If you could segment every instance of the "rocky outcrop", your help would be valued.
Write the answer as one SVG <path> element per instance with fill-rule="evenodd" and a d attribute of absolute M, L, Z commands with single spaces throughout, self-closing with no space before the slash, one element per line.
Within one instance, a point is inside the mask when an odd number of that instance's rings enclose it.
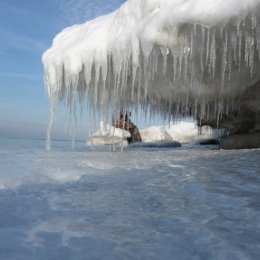
<path fill-rule="evenodd" d="M 247 89 L 234 99 L 231 111 L 227 114 L 220 117 L 218 121 L 213 117 L 215 116 L 210 117 L 206 120 L 200 120 L 200 125 L 209 125 L 215 128 L 226 128 L 229 134 L 229 136 L 223 139 L 220 146 L 223 149 L 232 149 L 255 148 L 260 148 L 260 80 L 257 83 Z"/>
<path fill-rule="evenodd" d="M 257 133 L 248 133 L 231 135 L 226 137 L 221 140 L 220 144 L 220 148 L 223 149 L 246 149 L 259 148 L 260 146 L 260 132 L 255 132 Z"/>
<path fill-rule="evenodd" d="M 124 117 L 122 113 L 119 118 L 117 120 L 113 120 L 113 126 L 117 128 L 123 129 L 127 131 L 131 134 L 131 137 L 128 137 L 127 140 L 129 143 L 142 142 L 142 139 L 139 130 L 135 124 L 130 120 L 127 114 Z"/>

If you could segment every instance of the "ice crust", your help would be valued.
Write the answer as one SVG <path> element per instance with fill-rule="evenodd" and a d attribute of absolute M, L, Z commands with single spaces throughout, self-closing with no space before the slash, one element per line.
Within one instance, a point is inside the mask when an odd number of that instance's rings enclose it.
<path fill-rule="evenodd" d="M 80 25 L 74 25 L 65 29 L 55 37 L 52 47 L 43 54 L 43 61 L 47 91 L 50 101 L 50 111 L 52 116 L 54 105 L 61 101 L 69 108 L 71 112 L 75 112 L 78 103 L 88 106 L 88 111 L 95 111 L 102 119 L 106 118 L 110 119 L 114 111 L 138 107 L 150 113 L 159 112 L 164 116 L 176 113 L 193 115 L 205 119 L 211 114 L 216 120 L 223 114 L 227 114 L 232 110 L 233 102 L 244 90 L 260 79 L 259 69 L 260 47 L 260 0 L 128 0 L 117 10 L 112 13 Z"/>
<path fill-rule="evenodd" d="M 0 139 L 0 218 L 1 222 L 0 237 L 0 260 L 45 260 L 56 259 L 83 260 L 104 259 L 108 260 L 137 259 L 161 260 L 178 259 L 233 259 L 240 260 L 260 258 L 259 240 L 260 228 L 259 190 L 260 182 L 260 150 L 234 150 L 230 151 L 214 150 L 200 146 L 178 149 L 163 149 L 141 148 L 112 153 L 106 150 L 87 150 L 84 143 L 77 143 L 77 150 L 71 150 L 69 142 L 54 141 L 53 150 L 47 153 L 43 148 L 44 140 Z"/>

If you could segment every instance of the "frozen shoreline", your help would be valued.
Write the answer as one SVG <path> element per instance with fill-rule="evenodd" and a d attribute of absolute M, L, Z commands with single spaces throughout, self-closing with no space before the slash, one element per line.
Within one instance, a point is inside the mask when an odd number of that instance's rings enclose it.
<path fill-rule="evenodd" d="M 66 143 L 63 147 L 60 142 L 49 152 L 45 151 L 43 141 L 29 143 L 27 140 L 25 144 L 21 143 L 0 145 L 0 181 L 1 185 L 0 194 L 0 258 L 8 260 L 15 259 L 39 260 L 54 259 L 84 260 L 103 259 L 134 259 L 169 260 L 173 255 L 178 259 L 251 259 L 259 259 L 260 253 L 258 245 L 260 234 L 260 219 L 259 196 L 260 174 L 260 149 L 231 151 L 213 150 L 204 146 L 184 147 L 176 149 L 134 149 L 112 152 L 104 149 L 88 150 L 81 143 L 73 152 Z"/>

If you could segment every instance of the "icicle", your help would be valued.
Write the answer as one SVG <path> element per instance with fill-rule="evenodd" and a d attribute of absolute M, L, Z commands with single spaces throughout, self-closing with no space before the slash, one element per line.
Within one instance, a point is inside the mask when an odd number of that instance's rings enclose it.
<path fill-rule="evenodd" d="M 178 57 L 179 59 L 179 69 L 178 73 L 179 73 L 178 79 L 180 80 L 182 76 L 182 72 L 183 62 L 183 54 L 182 54 Z"/>
<path fill-rule="evenodd" d="M 228 57 L 227 55 L 228 59 L 227 61 L 228 67 L 228 80 L 231 81 L 232 66 L 232 53 L 230 50 L 228 53 Z"/>
<path fill-rule="evenodd" d="M 192 60 L 193 54 L 194 49 L 193 51 L 193 49 L 194 45 L 193 47 L 194 43 L 194 37 L 192 32 L 191 31 L 190 38 L 190 60 Z"/>
<path fill-rule="evenodd" d="M 166 74 L 167 66 L 167 58 L 169 53 L 169 49 L 167 48 L 162 48 L 160 49 L 163 57 L 163 72 L 164 76 Z"/>
<path fill-rule="evenodd" d="M 221 77 L 221 85 L 222 89 L 224 88 L 225 80 L 225 76 L 227 64 L 227 56 L 228 40 L 228 35 L 226 29 L 225 31 L 223 51 L 222 61 L 221 70 L 222 68 Z"/>
<path fill-rule="evenodd" d="M 183 79 L 184 77 L 184 82 L 188 81 L 187 80 L 188 68 L 188 57 L 189 57 L 187 53 L 184 58 L 184 74 Z"/>
<path fill-rule="evenodd" d="M 251 40 L 249 34 L 248 36 L 248 32 L 245 32 L 245 56 L 244 60 L 245 58 L 246 67 L 249 67 L 250 61 L 250 50 Z"/>
<path fill-rule="evenodd" d="M 256 42 L 258 54 L 258 60 L 260 60 L 260 30 L 258 27 L 256 34 L 256 38 L 257 44 Z"/>
<path fill-rule="evenodd" d="M 176 83 L 177 71 L 177 59 L 179 59 L 175 56 L 173 56 L 173 83 L 175 84 Z"/>
<path fill-rule="evenodd" d="M 210 34 L 211 30 L 209 27 L 207 30 L 207 36 L 206 51 L 206 65 L 208 63 L 210 48 Z"/>
<path fill-rule="evenodd" d="M 202 37 L 201 42 L 201 58 L 200 56 L 201 60 L 201 74 L 204 70 L 204 61 L 203 57 L 204 53 L 204 49 L 205 35 L 205 29 L 202 25 L 201 27 L 201 33 Z"/>
<path fill-rule="evenodd" d="M 239 21 L 237 25 L 237 29 L 238 41 L 238 61 L 239 69 L 238 69 L 240 73 L 241 68 L 241 64 L 242 52 L 242 32 L 240 27 L 241 21 Z"/>
<path fill-rule="evenodd" d="M 197 24 L 195 22 L 193 25 L 193 35 L 196 36 L 197 30 Z"/>
<path fill-rule="evenodd" d="M 55 105 L 51 100 L 49 107 L 49 111 L 48 124 L 46 138 L 46 142 L 45 146 L 48 151 L 51 149 L 51 133 L 54 121 L 55 113 Z"/>
<path fill-rule="evenodd" d="M 209 57 L 209 61 L 210 67 L 209 65 L 210 71 L 210 75 L 212 75 L 212 77 L 213 81 L 215 77 L 216 61 L 216 51 L 215 34 L 215 29 L 212 30 L 211 40 L 210 53 Z"/>

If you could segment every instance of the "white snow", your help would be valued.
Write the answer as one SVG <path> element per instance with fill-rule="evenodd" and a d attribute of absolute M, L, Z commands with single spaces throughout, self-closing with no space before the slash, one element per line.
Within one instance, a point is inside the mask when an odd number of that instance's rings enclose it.
<path fill-rule="evenodd" d="M 140 129 L 140 132 L 143 142 L 167 141 L 175 141 L 179 142 L 183 144 L 190 143 L 198 143 L 203 140 L 213 140 L 211 139 L 217 140 L 224 134 L 224 130 L 214 129 L 209 126 L 198 127 L 195 121 L 190 122 L 186 121 L 182 121 L 180 122 L 172 122 L 168 125 L 164 126 L 154 126 L 144 129 Z"/>
<path fill-rule="evenodd" d="M 64 30 L 55 37 L 52 47 L 44 53 L 43 60 L 47 90 L 50 101 L 50 114 L 52 118 L 55 103 L 62 101 L 74 112 L 78 103 L 83 105 L 87 102 L 91 110 L 98 112 L 101 119 L 105 114 L 109 119 L 115 111 L 138 106 L 147 111 L 157 111 L 164 115 L 175 113 L 198 115 L 202 118 L 206 118 L 210 114 L 217 119 L 223 114 L 228 113 L 232 108 L 232 100 L 246 88 L 260 79 L 259 69 L 260 45 L 260 0 L 128 0 L 117 10 L 112 13 L 80 25 L 74 25 Z M 52 119 L 50 119 L 50 130 Z"/>
<path fill-rule="evenodd" d="M 105 145 L 118 146 L 124 146 L 124 147 L 128 145 L 127 137 L 131 137 L 131 134 L 127 131 L 123 129 L 117 128 L 108 124 L 106 124 L 102 121 L 101 120 L 99 127 L 99 129 L 93 134 L 89 137 L 87 139 L 86 144 L 88 145 L 101 146 Z"/>
<path fill-rule="evenodd" d="M 167 125 L 158 125 L 145 128 L 139 130 L 143 143 L 154 142 L 167 142 L 176 141 L 185 144 L 199 143 L 201 141 L 214 140 L 218 140 L 224 133 L 224 129 L 214 129 L 209 126 L 198 127 L 196 121 L 181 121 L 179 122 L 171 122 Z M 128 145 L 126 138 L 131 136 L 129 132 L 112 126 L 103 122 L 101 122 L 98 130 L 87 138 L 87 145 L 102 146 L 107 145 L 124 146 L 124 147 Z"/>

